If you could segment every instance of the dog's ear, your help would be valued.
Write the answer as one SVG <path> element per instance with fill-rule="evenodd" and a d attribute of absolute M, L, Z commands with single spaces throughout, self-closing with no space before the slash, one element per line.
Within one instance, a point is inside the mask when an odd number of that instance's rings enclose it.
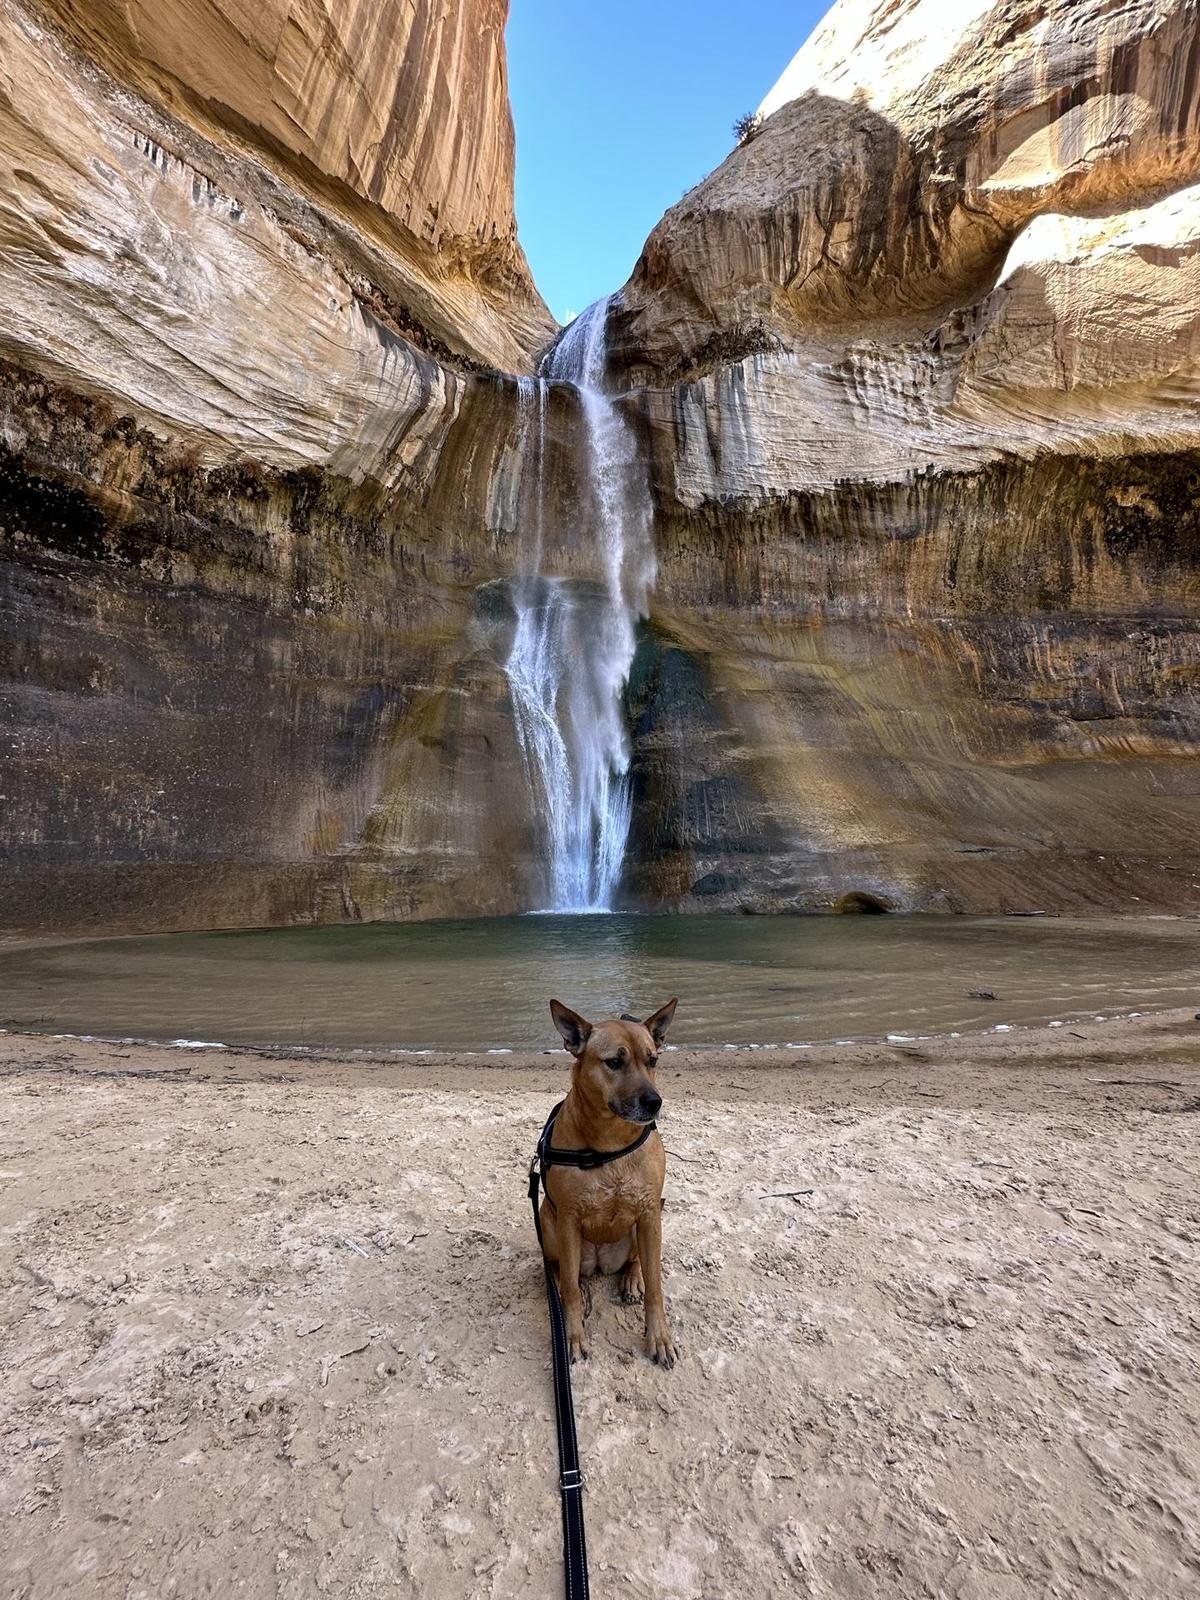
<path fill-rule="evenodd" d="M 563 1005 L 555 999 L 551 999 L 550 1004 L 551 1015 L 568 1051 L 575 1056 L 581 1054 L 592 1031 L 592 1025 L 576 1012 Z"/>
<path fill-rule="evenodd" d="M 651 1034 L 657 1046 L 661 1047 L 676 1010 L 678 1002 L 677 997 L 672 999 L 652 1015 L 645 1020 L 644 1025 Z"/>

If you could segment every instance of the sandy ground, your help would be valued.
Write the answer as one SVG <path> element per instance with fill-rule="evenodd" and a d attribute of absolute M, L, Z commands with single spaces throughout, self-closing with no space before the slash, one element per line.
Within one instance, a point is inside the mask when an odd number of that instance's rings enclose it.
<path fill-rule="evenodd" d="M 1200 1146 L 1200 1026 L 1191 1012 L 1050 1031 L 776 1053 L 677 1053 L 666 1058 L 666 1292 L 685 1358 L 667 1374 L 640 1355 L 640 1315 L 600 1288 L 591 1319 L 593 1359 L 575 1375 L 594 1595 L 671 1597 L 1173 1597 L 1200 1593 Z M 565 1057 L 451 1057 L 399 1066 L 0 1036 L 0 1594 L 45 1600 L 73 1597 L 559 1596 L 562 1585 L 546 1313 L 524 1190 L 536 1130 L 566 1082 Z"/>

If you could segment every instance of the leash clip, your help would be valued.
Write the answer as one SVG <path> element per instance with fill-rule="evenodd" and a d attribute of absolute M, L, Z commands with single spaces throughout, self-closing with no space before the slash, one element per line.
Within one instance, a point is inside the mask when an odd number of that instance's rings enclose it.
<path fill-rule="evenodd" d="M 560 1489 L 564 1492 L 575 1490 L 581 1490 L 584 1486 L 584 1479 L 581 1470 L 576 1467 L 563 1472 L 560 1476 Z"/>

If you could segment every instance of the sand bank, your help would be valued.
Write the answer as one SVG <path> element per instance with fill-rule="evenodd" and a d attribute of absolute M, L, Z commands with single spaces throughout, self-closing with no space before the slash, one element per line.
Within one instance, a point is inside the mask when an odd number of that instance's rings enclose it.
<path fill-rule="evenodd" d="M 1176 1597 L 1200 1583 L 1200 1315 L 1200 1026 L 1190 1011 L 1049 1030 L 782 1052 L 678 1052 L 666 1058 L 664 1134 L 670 1153 L 665 1238 L 668 1302 L 686 1354 L 674 1373 L 661 1373 L 639 1354 L 640 1313 L 596 1294 L 590 1363 L 576 1377 L 595 1595 L 643 1596 Z M 0 1362 L 0 1593 L 40 1600 L 95 1597 L 558 1596 L 561 1570 L 545 1310 L 523 1186 L 528 1155 L 546 1109 L 565 1086 L 565 1057 L 512 1055 L 345 1061 L 8 1036 L 0 1037 L 0 1227 L 4 1241 Z"/>

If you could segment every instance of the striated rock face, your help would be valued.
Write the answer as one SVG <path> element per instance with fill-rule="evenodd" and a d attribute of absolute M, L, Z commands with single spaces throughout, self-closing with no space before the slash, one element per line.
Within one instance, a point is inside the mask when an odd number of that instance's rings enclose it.
<path fill-rule="evenodd" d="M 507 911 L 531 905 L 544 878 L 504 669 L 515 628 L 514 581 L 531 556 L 585 606 L 605 582 L 604 557 L 579 531 L 581 404 L 554 385 L 535 444 L 517 380 L 554 333 L 515 243 L 499 0 L 234 5 L 231 0 L 0 0 L 0 841 L 0 927 L 136 929 Z M 1194 843 L 1200 816 L 1200 25 L 1196 0 L 911 3 L 838 5 L 766 102 L 763 130 L 662 220 L 608 322 L 611 368 L 649 466 L 659 575 L 629 686 L 634 805 L 623 897 L 643 908 L 815 910 L 856 891 L 908 909 L 1197 909 Z"/>
<path fill-rule="evenodd" d="M 310 467 L 271 469 L 244 455 L 212 469 L 96 402 L 9 369 L 3 372 L 3 431 L 20 446 L 0 451 L 0 613 L 4 617 L 0 720 L 5 730 L 6 871 L 0 878 L 0 922 L 12 926 L 84 929 L 219 926 L 509 909 L 524 903 L 534 845 L 521 791 L 496 779 L 520 766 L 502 664 L 514 620 L 506 592 L 516 495 L 505 497 L 516 462 L 498 472 L 490 526 L 470 520 L 487 501 L 497 426 L 511 381 L 453 378 L 412 352 L 414 394 L 423 385 L 432 431 L 403 448 L 416 408 L 395 412 L 396 457 L 387 487 Z"/>
<path fill-rule="evenodd" d="M 1193 3 L 936 5 L 838 5 L 765 102 L 763 129 L 659 224 L 625 292 L 615 338 L 648 429 L 655 472 L 660 577 L 653 632 L 635 689 L 640 802 L 629 886 L 640 903 L 773 908 L 821 905 L 859 888 L 898 906 L 972 909 L 1196 907 L 1200 893 L 1190 845 L 1200 821 L 1200 476 L 1200 13 Z"/>
<path fill-rule="evenodd" d="M 164 163 L 202 151 L 174 148 L 170 130 L 153 126 L 123 92 L 107 96 L 92 64 L 205 139 L 262 163 L 302 196 L 337 213 L 400 258 L 410 296 L 421 282 L 431 302 L 461 297 L 456 320 L 461 347 L 500 361 L 517 359 L 509 322 L 544 333 L 547 321 L 517 241 L 513 204 L 514 145 L 503 43 L 508 0 L 305 0 L 265 0 L 251 8 L 237 0 L 43 0 L 38 9 L 7 6 L 11 22 L 40 54 L 51 49 L 36 20 L 53 23 L 65 44 L 78 47 L 85 61 L 75 97 L 91 102 L 90 137 L 120 144 L 139 129 L 152 144 L 162 140 Z M 66 84 L 53 78 L 65 63 L 50 61 L 50 73 L 32 75 L 21 51 L 12 65 L 18 111 L 56 130 Z"/>
<path fill-rule="evenodd" d="M 47 8 L 0 0 L 0 708 L 5 756 L 0 926 L 170 928 L 522 904 L 523 808 L 492 797 L 494 771 L 517 763 L 503 670 L 504 592 L 517 530 L 515 384 L 490 369 L 525 365 L 554 328 L 530 284 L 512 227 L 512 133 L 504 87 L 500 4 L 266 6 L 65 4 Z"/>
<path fill-rule="evenodd" d="M 624 360 L 640 376 L 685 376 L 724 356 L 864 319 L 923 329 L 953 305 L 974 303 L 990 284 L 1009 245 L 1024 226 L 1046 211 L 1089 213 L 1137 204 L 1200 178 L 1200 33 L 1195 0 L 1135 0 L 1116 9 L 1105 0 L 888 0 L 841 0 L 763 104 L 764 128 L 670 211 L 651 236 L 625 295 Z M 876 329 L 890 343 L 896 326 Z"/>
<path fill-rule="evenodd" d="M 516 242 L 512 200 L 514 151 L 503 44 L 506 0 L 475 0 L 469 7 L 440 0 L 262 0 L 250 8 L 238 0 L 45 0 L 45 11 L 102 66 L 152 100 L 181 111 L 205 133 L 234 133 L 318 189 L 371 203 L 411 233 L 443 266 L 476 265 L 501 282 L 529 279 Z"/>

